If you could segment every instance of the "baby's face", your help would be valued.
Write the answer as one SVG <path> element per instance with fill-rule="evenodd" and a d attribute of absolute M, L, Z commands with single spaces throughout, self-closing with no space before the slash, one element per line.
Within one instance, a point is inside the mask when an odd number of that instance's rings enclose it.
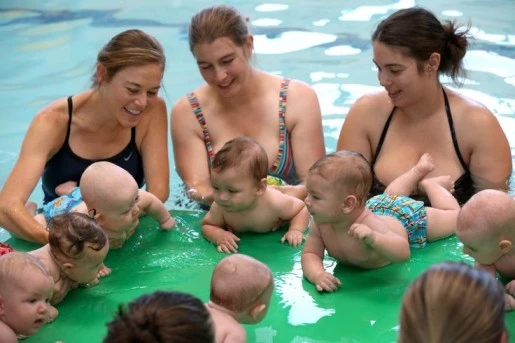
<path fill-rule="evenodd" d="M 90 283 L 97 277 L 98 273 L 103 266 L 103 262 L 108 252 L 109 248 L 109 244 L 106 244 L 103 248 L 98 251 L 94 251 L 88 243 L 84 248 L 82 257 L 71 262 L 73 265 L 69 270 L 67 274 L 69 278 L 77 282 L 82 284 L 86 284 Z"/>
<path fill-rule="evenodd" d="M 482 237 L 473 230 L 457 230 L 456 235 L 463 244 L 463 252 L 473 258 L 477 263 L 485 265 L 490 265 L 494 263 L 503 255 L 499 245 L 499 239 L 493 235 L 489 235 L 485 237 Z"/>
<path fill-rule="evenodd" d="M 308 210 L 317 224 L 328 223 L 341 214 L 342 199 L 336 193 L 333 185 L 329 181 L 315 173 L 309 175 L 306 182 L 307 196 L 305 200 L 305 203 Z"/>
<path fill-rule="evenodd" d="M 130 237 L 139 223 L 139 216 L 140 212 L 139 203 L 139 189 L 137 187 L 124 194 L 118 194 L 121 196 L 115 201 L 111 202 L 108 208 L 99 211 L 100 216 L 99 221 L 102 228 L 108 237 L 111 244 L 111 248 L 118 248 L 122 246 L 126 239 Z"/>
<path fill-rule="evenodd" d="M 49 302 L 52 296 L 54 284 L 53 279 L 34 267 L 29 270 L 25 271 L 20 271 L 20 276 L 3 290 L 0 302 L 2 305 L 1 314 L 3 311 L 4 321 L 16 334 L 20 335 L 29 336 L 34 334 L 46 323 L 49 307 Z"/>
<path fill-rule="evenodd" d="M 251 177 L 247 174 L 240 171 L 235 168 L 229 168 L 229 169 L 219 172 L 212 171 L 211 178 L 211 183 L 213 190 L 213 197 L 215 202 L 223 209 L 230 212 L 237 212 L 246 210 L 254 204 L 258 196 L 259 184 Z"/>

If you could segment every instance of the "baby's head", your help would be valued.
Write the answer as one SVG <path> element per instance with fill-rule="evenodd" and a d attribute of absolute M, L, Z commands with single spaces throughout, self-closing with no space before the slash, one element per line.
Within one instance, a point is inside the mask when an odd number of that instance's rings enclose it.
<path fill-rule="evenodd" d="M 90 283 L 95 280 L 106 256 L 109 248 L 109 244 L 106 235 L 94 219 L 85 214 L 73 212 L 52 217 L 48 223 L 49 237 L 49 245 L 52 256 L 61 269 L 70 279 L 82 284 Z"/>
<path fill-rule="evenodd" d="M 214 343 L 214 333 L 210 315 L 204 304 L 197 298 L 187 293 L 157 291 L 151 294 L 141 296 L 129 304 L 125 310 L 121 305 L 117 315 L 108 325 L 108 334 L 104 339 L 103 343 L 148 342 L 165 343 L 169 342 L 180 343 L 198 342 L 209 343 Z"/>
<path fill-rule="evenodd" d="M 416 342 L 420 343 L 441 342 L 466 343 L 471 342 L 494 343 L 507 342 L 504 321 L 504 293 L 502 285 L 486 271 L 461 263 L 448 262 L 435 265 L 430 268 L 413 282 L 406 291 L 402 303 L 400 317 L 399 343 Z"/>
<path fill-rule="evenodd" d="M 483 190 L 471 197 L 462 207 L 458 215 L 456 235 L 463 244 L 464 252 L 474 258 L 479 264 L 489 265 L 494 263 L 503 256 L 509 253 L 513 253 L 512 245 L 515 240 L 515 202 L 509 195 L 504 192 L 496 190 Z"/>
<path fill-rule="evenodd" d="M 253 204 L 256 198 L 264 193 L 267 187 L 266 182 L 268 167 L 268 160 L 266 152 L 260 144 L 250 138 L 241 136 L 233 139 L 226 143 L 216 154 L 212 163 L 211 176 L 211 182 L 213 189 L 213 193 L 214 201 L 223 208 L 234 211 L 244 209 Z"/>
<path fill-rule="evenodd" d="M 127 171 L 112 163 L 103 161 L 94 163 L 85 170 L 81 178 L 80 183 L 81 194 L 90 214 L 93 215 L 102 228 L 106 233 L 111 243 L 111 248 L 119 248 L 127 238 L 130 237 L 139 223 L 139 208 L 138 204 L 139 196 L 139 189 L 135 180 Z"/>
<path fill-rule="evenodd" d="M 26 253 L 16 252 L 11 252 L 0 257 L 0 320 L 10 327 L 16 335 L 29 336 L 34 334 L 46 323 L 49 312 L 49 302 L 53 293 L 54 282 L 47 269 L 41 261 L 36 257 Z"/>
<path fill-rule="evenodd" d="M 372 184 L 372 175 L 370 165 L 360 153 L 342 150 L 324 156 L 312 165 L 307 174 L 306 186 L 308 194 L 306 201 L 307 208 L 317 222 L 329 220 L 336 218 L 342 215 L 349 215 L 353 210 L 363 208 Z"/>
<path fill-rule="evenodd" d="M 221 259 L 216 266 L 212 275 L 211 284 L 210 301 L 215 304 L 231 311 L 237 320 L 242 323 L 258 323 L 264 318 L 268 310 L 274 285 L 272 273 L 266 265 L 259 261 L 251 257 L 240 254 L 234 254 Z"/>

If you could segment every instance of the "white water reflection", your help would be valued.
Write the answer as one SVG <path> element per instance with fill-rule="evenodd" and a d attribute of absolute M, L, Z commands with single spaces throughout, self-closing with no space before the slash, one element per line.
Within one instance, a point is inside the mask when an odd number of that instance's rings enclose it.
<path fill-rule="evenodd" d="M 259 12 L 266 12 L 281 11 L 286 10 L 288 9 L 288 5 L 284 4 L 276 4 L 266 3 L 258 6 L 256 6 L 255 10 Z"/>
<path fill-rule="evenodd" d="M 414 0 L 401 0 L 397 2 L 390 5 L 378 6 L 360 6 L 354 9 L 350 10 L 343 10 L 342 15 L 338 19 L 342 21 L 370 21 L 374 15 L 385 15 L 390 11 L 412 7 L 416 5 Z"/>
<path fill-rule="evenodd" d="M 288 315 L 288 322 L 292 325 L 314 324 L 324 317 L 334 315 L 335 309 L 325 309 L 318 306 L 313 298 L 308 292 L 304 290 L 302 283 L 303 275 L 300 261 L 297 260 L 294 264 L 293 269 L 290 273 L 281 275 L 280 281 L 276 280 L 276 286 L 275 288 L 281 299 L 281 306 L 290 308 Z M 328 272 L 332 273 L 337 263 L 326 259 L 324 262 L 324 267 Z"/>
<path fill-rule="evenodd" d="M 265 35 L 254 35 L 255 48 L 255 52 L 259 54 L 284 54 L 304 50 L 313 47 L 333 42 L 337 39 L 336 35 L 322 33 L 302 31 L 287 31 L 280 35 L 279 37 L 269 38 Z"/>
<path fill-rule="evenodd" d="M 269 18 L 262 18 L 260 19 L 259 19 L 252 21 L 252 25 L 255 26 L 260 26 L 264 27 L 271 26 L 277 26 L 281 24 L 282 22 L 281 20 Z"/>

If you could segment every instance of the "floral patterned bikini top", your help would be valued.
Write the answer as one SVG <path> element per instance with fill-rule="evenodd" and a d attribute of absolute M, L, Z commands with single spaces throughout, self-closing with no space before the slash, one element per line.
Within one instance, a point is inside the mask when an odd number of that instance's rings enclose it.
<path fill-rule="evenodd" d="M 285 78 L 281 84 L 279 95 L 279 149 L 275 160 L 268 172 L 269 175 L 277 177 L 283 180 L 289 184 L 298 184 L 298 179 L 294 163 L 292 149 L 290 141 L 290 135 L 287 129 L 285 121 L 285 116 L 287 105 L 287 93 L 290 80 Z M 205 118 L 197 98 L 194 93 L 188 93 L 187 97 L 194 114 L 202 128 L 204 141 L 208 155 L 208 162 L 211 167 L 215 154 Z"/>

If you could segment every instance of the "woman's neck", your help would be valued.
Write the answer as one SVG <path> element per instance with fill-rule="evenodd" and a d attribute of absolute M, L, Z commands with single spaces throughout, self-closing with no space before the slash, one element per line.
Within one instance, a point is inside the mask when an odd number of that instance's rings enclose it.
<path fill-rule="evenodd" d="M 444 102 L 442 90 L 442 86 L 437 80 L 433 83 L 429 84 L 425 90 L 424 94 L 420 96 L 419 100 L 408 106 L 401 108 L 402 112 L 404 113 L 405 117 L 412 117 L 413 120 L 420 121 L 421 118 L 429 117 L 437 113 L 438 109 L 442 107 Z"/>

